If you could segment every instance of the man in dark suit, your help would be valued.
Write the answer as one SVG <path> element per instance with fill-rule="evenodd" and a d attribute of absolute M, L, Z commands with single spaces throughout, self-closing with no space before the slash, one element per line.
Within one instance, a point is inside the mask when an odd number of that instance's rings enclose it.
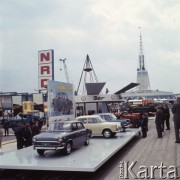
<path fill-rule="evenodd" d="M 146 113 L 142 113 L 141 116 L 142 123 L 141 123 L 142 137 L 145 138 L 147 137 L 148 125 L 148 114 Z"/>
<path fill-rule="evenodd" d="M 180 138 L 179 134 L 180 126 L 180 96 L 178 96 L 176 100 L 178 101 L 173 105 L 172 110 L 173 116 L 174 114 L 173 119 L 174 123 L 175 131 L 176 140 L 175 143 L 180 143 Z"/>
<path fill-rule="evenodd" d="M 158 138 L 162 138 L 162 134 L 163 130 L 162 128 L 163 116 L 162 107 L 160 106 L 155 107 L 157 108 L 156 116 L 155 117 L 155 121 L 157 132 Z"/>

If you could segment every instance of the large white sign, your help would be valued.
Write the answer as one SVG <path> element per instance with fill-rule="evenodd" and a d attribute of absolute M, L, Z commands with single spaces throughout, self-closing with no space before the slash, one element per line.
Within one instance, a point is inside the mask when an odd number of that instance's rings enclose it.
<path fill-rule="evenodd" d="M 100 95 L 91 95 L 79 96 L 75 96 L 75 102 L 78 103 L 85 103 L 100 102 L 122 102 L 125 100 L 120 96 L 122 95 L 116 94 L 102 94 Z"/>
<path fill-rule="evenodd" d="M 75 118 L 74 101 L 73 84 L 55 81 L 48 80 L 48 112 L 49 120 L 62 120 L 73 119 Z"/>
<path fill-rule="evenodd" d="M 50 50 L 46 50 L 40 51 L 38 53 L 38 75 L 39 83 L 38 88 L 39 90 L 43 90 L 47 88 L 47 81 L 50 80 L 54 80 L 54 52 L 51 48 Z"/>

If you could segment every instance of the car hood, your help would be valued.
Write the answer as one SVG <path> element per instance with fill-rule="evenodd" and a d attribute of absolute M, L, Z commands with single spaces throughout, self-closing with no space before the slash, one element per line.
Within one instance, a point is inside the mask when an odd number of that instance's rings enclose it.
<path fill-rule="evenodd" d="M 39 134 L 33 137 L 36 137 L 36 140 L 47 140 L 45 141 L 52 140 L 59 140 L 57 139 L 65 136 L 70 133 L 68 132 L 46 132 Z"/>

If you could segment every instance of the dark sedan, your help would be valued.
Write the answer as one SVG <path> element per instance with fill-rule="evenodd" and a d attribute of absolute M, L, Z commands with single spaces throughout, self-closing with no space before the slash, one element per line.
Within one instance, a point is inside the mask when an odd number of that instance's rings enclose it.
<path fill-rule="evenodd" d="M 88 129 L 86 129 L 82 123 L 77 121 L 58 121 L 60 122 L 51 123 L 48 129 L 48 131 L 44 132 L 33 137 L 33 146 L 35 150 L 36 148 L 39 155 L 44 155 L 44 152 L 47 150 L 61 150 L 65 153 L 63 154 L 69 155 L 71 152 L 73 150 L 71 149 L 83 144 L 86 146 L 90 144 L 89 143 L 92 131 Z"/>

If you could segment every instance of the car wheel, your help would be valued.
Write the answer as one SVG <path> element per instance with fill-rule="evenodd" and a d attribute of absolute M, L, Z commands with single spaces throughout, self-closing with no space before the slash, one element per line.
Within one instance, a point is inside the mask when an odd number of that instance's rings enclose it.
<path fill-rule="evenodd" d="M 90 141 L 90 139 L 87 135 L 86 140 L 84 143 L 85 146 L 88 146 Z"/>
<path fill-rule="evenodd" d="M 105 138 L 109 138 L 112 137 L 112 132 L 109 130 L 107 129 L 103 131 L 103 135 Z"/>
<path fill-rule="evenodd" d="M 69 155 L 71 153 L 72 149 L 72 145 L 69 141 L 66 145 L 66 147 L 64 149 L 64 153 L 65 155 Z"/>
<path fill-rule="evenodd" d="M 45 150 L 41 149 L 37 149 L 37 153 L 40 155 L 44 155 Z"/>

